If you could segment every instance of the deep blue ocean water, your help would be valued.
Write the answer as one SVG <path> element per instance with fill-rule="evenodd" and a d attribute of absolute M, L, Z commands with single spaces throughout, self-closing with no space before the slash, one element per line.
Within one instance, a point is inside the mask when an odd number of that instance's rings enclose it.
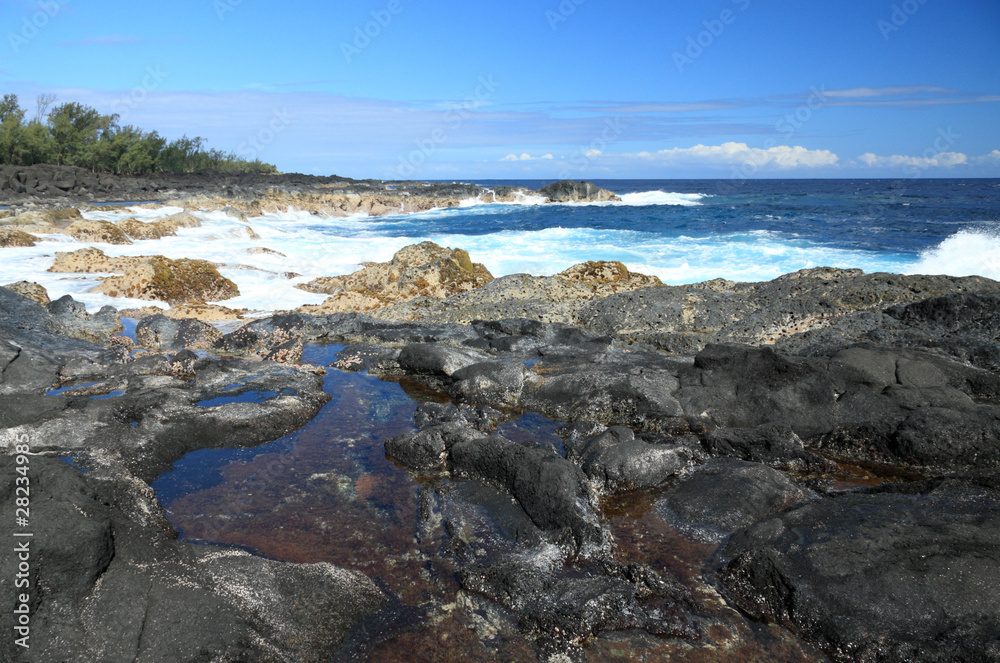
<path fill-rule="evenodd" d="M 906 180 L 603 180 L 594 182 L 624 197 L 625 205 L 487 205 L 372 221 L 367 231 L 394 237 L 427 238 L 468 249 L 475 259 L 486 263 L 497 274 L 520 272 L 549 275 L 584 259 L 616 259 L 639 271 L 656 274 L 671 284 L 721 277 L 742 280 L 762 280 L 802 268 L 821 266 L 858 267 L 871 271 L 989 276 L 1000 280 L 1000 180 L 974 179 L 962 180 L 912 179 Z M 537 189 L 549 181 L 474 181 L 484 186 L 511 185 Z"/>

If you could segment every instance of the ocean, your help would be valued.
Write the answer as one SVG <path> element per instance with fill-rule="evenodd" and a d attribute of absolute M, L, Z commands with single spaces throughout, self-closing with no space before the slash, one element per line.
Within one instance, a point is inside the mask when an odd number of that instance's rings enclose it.
<path fill-rule="evenodd" d="M 241 296 L 223 303 L 229 307 L 268 311 L 321 302 L 325 297 L 293 288 L 317 277 L 350 273 L 367 261 L 386 261 L 402 246 L 426 240 L 469 251 L 473 261 L 484 263 L 495 276 L 519 273 L 549 276 L 585 260 L 619 260 L 633 271 L 656 275 L 666 284 L 683 284 L 718 278 L 740 281 L 763 281 L 804 268 L 828 266 L 911 274 L 980 275 L 1000 280 L 1000 179 L 909 179 L 891 180 L 596 180 L 598 185 L 618 193 L 623 202 L 592 204 L 546 204 L 529 197 L 516 204 L 473 204 L 406 216 L 323 218 L 296 211 L 251 219 L 250 224 L 261 239 L 251 239 L 243 224 L 221 213 L 200 213 L 202 228 L 182 229 L 177 237 L 136 242 L 130 246 L 96 245 L 110 255 L 164 255 L 171 258 L 202 258 L 224 265 L 220 271 L 239 285 Z M 0 284 L 25 279 L 40 282 L 54 298 L 69 293 L 95 311 L 107 303 L 119 308 L 149 304 L 89 292 L 100 275 L 48 274 L 54 251 L 71 251 L 86 245 L 64 235 L 47 235 L 35 248 L 2 249 Z M 118 206 L 84 214 L 88 218 L 114 221 L 131 215 L 146 221 L 181 210 L 167 207 L 152 210 Z M 550 181 L 473 181 L 484 186 L 514 185 L 537 189 Z M 251 252 L 264 247 L 278 253 Z"/>

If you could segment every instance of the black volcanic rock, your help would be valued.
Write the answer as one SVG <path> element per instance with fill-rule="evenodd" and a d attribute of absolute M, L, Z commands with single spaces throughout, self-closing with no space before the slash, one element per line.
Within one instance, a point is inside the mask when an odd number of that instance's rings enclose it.
<path fill-rule="evenodd" d="M 155 350 L 180 350 L 186 348 L 205 349 L 223 336 L 214 327 L 202 321 L 191 319 L 175 319 L 159 314 L 144 318 L 138 323 L 135 333 L 139 345 Z"/>
<path fill-rule="evenodd" d="M 29 478 L 32 538 L 30 583 L 31 649 L 23 652 L 10 637 L 0 643 L 1 660 L 177 661 L 209 658 L 269 661 L 331 659 L 349 629 L 363 616 L 381 609 L 385 595 L 366 577 L 325 564 L 299 565 L 264 560 L 241 551 L 179 543 L 148 483 L 188 452 L 205 447 L 242 447 L 277 439 L 308 422 L 328 399 L 317 376 L 272 363 L 199 359 L 191 351 L 128 357 L 122 348 L 106 348 L 64 335 L 93 329 L 94 318 L 117 319 L 110 310 L 91 317 L 72 299 L 57 300 L 48 308 L 0 287 L 0 446 L 13 451 L 16 444 L 28 445 L 27 475 L 16 471 L 17 455 L 0 454 L 0 515 L 13 524 L 21 495 L 15 493 L 18 478 Z M 16 555 L 0 557 L 0 594 L 5 602 L 0 627 L 13 634 Z M 266 397 L 238 403 L 246 390 Z M 49 456 L 70 457 L 82 470 Z M 59 385 L 60 393 L 44 393 Z"/>
<path fill-rule="evenodd" d="M 669 487 L 663 500 L 683 523 L 696 528 L 708 528 L 721 538 L 814 498 L 809 491 L 796 485 L 785 474 L 761 464 L 727 459 L 718 459 L 701 466 Z"/>
<path fill-rule="evenodd" d="M 332 185 L 358 193 L 391 194 L 384 182 L 377 180 L 356 180 L 335 176 L 317 176 L 297 174 L 248 174 L 208 171 L 186 174 L 163 173 L 145 176 L 116 175 L 92 172 L 75 166 L 43 165 L 29 166 L 0 166 L 0 202 L 7 204 L 78 204 L 82 202 L 160 202 L 187 196 L 206 195 L 248 200 L 270 190 L 279 190 L 291 193 L 319 191 L 329 192 Z M 426 185 L 422 183 L 397 182 L 392 184 L 398 191 L 410 191 L 413 184 L 421 196 L 448 198 L 466 198 L 478 196 L 482 189 L 474 185 L 446 183 Z"/>
<path fill-rule="evenodd" d="M 759 619 L 789 626 L 824 649 L 836 661 L 930 662 L 1000 660 L 1000 571 L 1000 505 L 995 476 L 991 482 L 946 481 L 926 494 L 851 494 L 811 503 L 765 521 L 733 536 L 722 552 L 728 563 L 719 574 L 732 602 Z"/>
<path fill-rule="evenodd" d="M 658 487 L 687 467 L 694 457 L 690 448 L 680 445 L 651 444 L 641 439 L 636 439 L 632 429 L 616 426 L 591 437 L 571 451 L 567 448 L 567 456 L 579 464 L 590 480 L 604 493 L 617 493 Z"/>
<path fill-rule="evenodd" d="M 325 564 L 299 565 L 269 561 L 241 551 L 201 547 L 175 541 L 151 490 L 137 490 L 135 480 L 105 469 L 85 475 L 65 462 L 42 456 L 30 456 L 33 536 L 30 540 L 30 587 L 16 590 L 31 595 L 30 649 L 20 649 L 9 636 L 0 643 L 0 659 L 13 661 L 98 660 L 113 662 L 198 660 L 206 656 L 276 662 L 298 657 L 330 659 L 349 629 L 363 615 L 377 611 L 385 601 L 382 592 L 364 576 Z M 5 602 L 0 627 L 13 634 L 16 554 L 0 557 L 0 589 Z M 15 457 L 3 454 L 0 458 L 0 516 L 14 522 Z"/>
<path fill-rule="evenodd" d="M 549 202 L 594 202 L 615 201 L 619 200 L 617 195 L 590 182 L 564 180 L 543 187 L 537 192 L 546 197 Z"/>

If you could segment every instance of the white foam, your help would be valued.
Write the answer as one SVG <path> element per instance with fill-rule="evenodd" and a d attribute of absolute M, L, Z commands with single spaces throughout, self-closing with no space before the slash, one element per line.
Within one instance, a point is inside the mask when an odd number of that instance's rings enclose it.
<path fill-rule="evenodd" d="M 546 204 L 547 198 L 543 196 L 525 194 L 522 192 L 514 192 L 514 199 L 507 201 L 497 201 L 495 192 L 491 189 L 485 188 L 486 193 L 482 197 L 463 199 L 460 203 L 460 207 L 476 207 L 486 205 L 503 205 L 526 206 L 534 206 Z"/>
<path fill-rule="evenodd" d="M 700 201 L 707 197 L 705 194 L 691 194 L 656 191 L 625 194 L 621 195 L 621 205 L 630 206 L 653 206 L 666 205 L 689 206 L 698 206 L 702 204 Z"/>
<path fill-rule="evenodd" d="M 541 196 L 525 195 L 519 193 L 517 199 L 512 201 L 498 202 L 494 199 L 491 203 L 488 194 L 482 198 L 471 198 L 461 201 L 460 207 L 476 207 L 492 205 L 507 205 L 536 206 L 550 204 L 555 205 L 578 206 L 627 206 L 631 207 L 671 205 L 676 206 L 699 206 L 709 194 L 693 193 L 681 193 L 657 191 L 651 191 L 621 194 L 619 201 L 547 203 L 547 197 Z M 492 190 L 486 190 L 492 194 Z"/>
<path fill-rule="evenodd" d="M 519 272 L 548 277 L 586 260 L 619 260 L 635 272 L 654 275 L 669 284 L 691 283 L 720 277 L 736 281 L 763 281 L 803 268 L 827 266 L 907 273 L 979 274 L 1000 280 L 1000 234 L 963 230 L 915 260 L 902 255 L 830 247 L 767 231 L 673 237 L 619 228 L 547 228 L 539 230 L 509 230 L 479 235 L 430 232 L 424 229 L 448 227 L 447 223 L 427 223 L 447 215 L 471 216 L 516 214 L 515 207 L 486 205 L 462 209 L 434 210 L 417 215 L 371 218 L 364 216 L 325 218 L 301 211 L 264 215 L 243 223 L 221 212 L 194 213 L 204 223 L 200 228 L 180 228 L 176 236 L 119 246 L 95 244 L 109 256 L 163 255 L 171 259 L 188 258 L 204 259 L 220 265 L 220 272 L 238 284 L 241 296 L 220 303 L 230 307 L 264 311 L 292 309 L 305 304 L 320 304 L 326 297 L 294 288 L 317 277 L 350 274 L 366 262 L 386 262 L 402 247 L 427 240 L 467 250 L 475 261 L 483 263 L 496 277 Z M 101 275 L 48 273 L 56 251 L 72 251 L 89 245 L 62 234 L 45 236 L 34 248 L 4 248 L 0 265 L 0 285 L 24 279 L 43 284 L 53 300 L 67 293 L 85 304 L 91 313 L 108 304 L 122 308 L 151 303 L 113 298 L 89 291 L 100 282 Z M 116 208 L 86 213 L 87 217 L 114 221 L 131 215 L 146 221 L 178 212 L 180 208 Z M 694 201 L 697 194 L 663 194 L 664 199 Z M 264 247 L 280 253 L 250 253 Z M 635 201 L 657 199 L 642 193 Z M 260 237 L 252 240 L 248 226 Z"/>
<path fill-rule="evenodd" d="M 982 276 L 1000 281 L 1000 233 L 980 230 L 963 230 L 949 237 L 936 247 L 923 252 L 917 262 L 906 269 L 905 274 L 945 274 L 953 276 Z"/>

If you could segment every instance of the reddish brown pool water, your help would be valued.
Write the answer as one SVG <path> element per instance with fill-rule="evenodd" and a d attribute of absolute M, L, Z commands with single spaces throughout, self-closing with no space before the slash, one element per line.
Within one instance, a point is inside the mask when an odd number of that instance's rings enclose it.
<path fill-rule="evenodd" d="M 325 386 L 332 399 L 306 427 L 282 439 L 250 450 L 204 450 L 187 455 L 153 484 L 170 520 L 183 539 L 208 544 L 236 545 L 270 558 L 293 562 L 326 562 L 363 572 L 397 597 L 397 620 L 370 629 L 362 642 L 350 643 L 353 660 L 386 661 L 538 661 L 540 652 L 500 606 L 460 590 L 455 562 L 441 551 L 449 537 L 426 516 L 429 492 L 449 487 L 447 477 L 415 478 L 385 457 L 384 440 L 413 430 L 412 417 L 418 403 L 398 384 L 330 369 Z M 710 569 L 716 545 L 690 540 L 656 514 L 657 493 L 642 493 L 606 500 L 602 511 L 614 536 L 618 561 L 644 563 L 685 583 L 699 604 L 706 627 L 701 641 L 670 640 L 634 631 L 601 634 L 585 644 L 582 661 L 765 661 L 806 662 L 827 660 L 785 630 L 753 623 L 728 606 L 712 587 Z M 504 425 L 502 432 L 514 441 L 546 444 L 561 449 L 555 422 L 530 414 Z M 302 361 L 328 366 L 342 346 L 311 346 Z"/>

